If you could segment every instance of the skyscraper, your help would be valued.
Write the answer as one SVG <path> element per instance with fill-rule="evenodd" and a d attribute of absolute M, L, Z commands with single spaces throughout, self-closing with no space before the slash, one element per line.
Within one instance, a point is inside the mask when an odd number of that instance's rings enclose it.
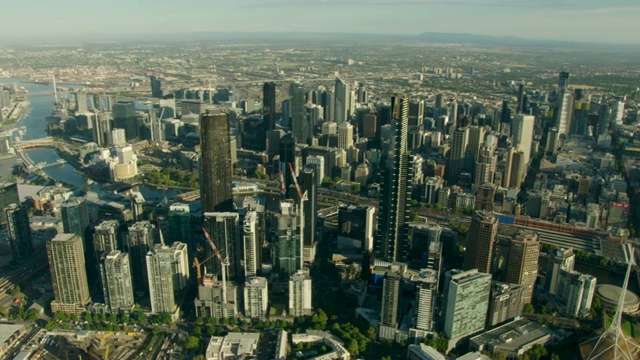
<path fill-rule="evenodd" d="M 514 117 L 512 125 L 512 145 L 515 147 L 520 149 L 524 154 L 524 163 L 528 165 L 530 163 L 532 152 L 532 146 L 534 134 L 534 130 L 535 116 L 519 114 Z"/>
<path fill-rule="evenodd" d="M 189 285 L 190 271 L 190 266 L 187 248 L 187 244 L 180 242 L 175 242 L 170 246 L 169 250 L 172 256 L 171 263 L 171 267 L 173 279 L 174 292 L 179 292 L 185 289 Z"/>
<path fill-rule="evenodd" d="M 202 206 L 203 212 L 224 212 L 233 210 L 233 199 L 231 186 L 232 180 L 231 147 L 229 117 L 228 113 L 218 109 L 200 115 L 200 136 L 202 156 L 201 164 L 202 168 L 202 186 L 201 190 Z"/>
<path fill-rule="evenodd" d="M 347 122 L 343 122 L 338 125 L 338 148 L 347 149 L 353 147 L 353 125 Z"/>
<path fill-rule="evenodd" d="M 214 242 L 224 260 L 228 262 L 227 273 L 229 280 L 234 281 L 240 281 L 243 271 L 240 265 L 243 258 L 241 250 L 243 246 L 240 242 L 240 217 L 238 213 L 230 212 L 205 212 L 203 225 Z M 218 275 L 221 275 L 221 267 L 217 258 L 207 262 L 207 267 L 212 270 Z M 207 243 L 205 249 L 207 256 L 214 253 L 211 248 Z"/>
<path fill-rule="evenodd" d="M 459 181 L 460 175 L 464 168 L 465 164 L 465 159 L 467 155 L 467 148 L 469 140 L 469 127 L 456 128 L 452 136 L 452 140 L 451 149 L 448 162 L 446 167 L 448 184 L 453 185 L 457 185 Z"/>
<path fill-rule="evenodd" d="M 215 278 L 213 274 L 205 274 L 198 289 L 198 298 L 194 301 L 197 316 L 205 318 L 210 317 L 221 319 L 228 318 L 234 318 L 238 313 L 238 287 L 235 283 L 229 282 L 226 283 L 227 288 L 225 293 L 226 297 L 226 304 L 223 299 L 222 283 Z"/>
<path fill-rule="evenodd" d="M 385 273 L 383 281 L 382 298 L 381 300 L 382 304 L 379 327 L 379 331 L 378 335 L 380 339 L 394 340 L 398 322 L 398 306 L 400 298 L 400 288 L 403 273 L 406 271 L 406 264 L 402 263 L 392 263 Z"/>
<path fill-rule="evenodd" d="M 290 276 L 289 281 L 289 315 L 294 317 L 307 316 L 311 315 L 313 310 L 312 305 L 312 281 L 307 272 L 301 270 Z"/>
<path fill-rule="evenodd" d="M 424 333 L 433 331 L 435 308 L 438 290 L 438 274 L 437 270 L 429 269 L 421 269 L 419 276 L 416 280 L 416 309 L 414 322 L 414 326 L 416 330 Z"/>
<path fill-rule="evenodd" d="M 174 203 L 169 208 L 168 218 L 169 228 L 168 244 L 178 241 L 185 242 L 188 246 L 192 246 L 192 234 L 193 230 L 191 224 L 191 217 L 189 205 L 187 204 Z"/>
<path fill-rule="evenodd" d="M 6 224 L 7 234 L 11 249 L 12 255 L 12 260 L 16 263 L 20 263 L 33 254 L 33 247 L 30 224 L 26 205 L 24 203 L 19 205 L 15 204 L 11 204 L 6 208 L 4 210 L 4 215 L 6 219 Z"/>
<path fill-rule="evenodd" d="M 138 292 L 146 292 L 148 288 L 147 268 L 146 259 L 147 252 L 153 247 L 154 243 L 153 235 L 154 231 L 153 225 L 148 221 L 141 221 L 135 223 L 128 228 L 127 243 L 127 250 L 130 256 L 130 260 L 134 283 L 134 290 Z"/>
<path fill-rule="evenodd" d="M 52 313 L 63 313 L 79 315 L 83 313 L 90 300 L 86 271 L 82 237 L 75 234 L 58 234 L 52 239 L 47 241 L 47 254 L 49 263 L 54 294 L 54 299 L 51 304 Z"/>
<path fill-rule="evenodd" d="M 139 132 L 138 119 L 136 113 L 134 101 L 118 101 L 112 106 L 113 124 L 113 128 L 125 129 L 126 139 L 128 141 L 133 140 L 139 136 Z"/>
<path fill-rule="evenodd" d="M 163 95 L 162 84 L 161 80 L 157 79 L 157 77 L 152 75 L 150 77 L 149 75 L 151 92 L 151 97 L 156 98 L 162 98 Z"/>
<path fill-rule="evenodd" d="M 561 313 L 567 316 L 574 317 L 584 317 L 588 314 L 592 304 L 593 297 L 597 283 L 597 279 L 590 275 L 571 270 L 560 270 L 558 279 L 556 297 L 563 306 Z"/>
<path fill-rule="evenodd" d="M 95 227 L 95 231 L 93 237 L 93 250 L 96 261 L 99 261 L 103 255 L 109 254 L 119 248 L 119 222 L 116 220 L 105 220 Z"/>
<path fill-rule="evenodd" d="M 303 246 L 301 236 L 300 220 L 299 213 L 296 208 L 296 204 L 293 201 L 289 200 L 281 202 L 281 211 L 274 216 L 274 225 L 276 232 L 276 236 L 274 253 L 275 257 L 274 262 L 274 270 L 280 274 L 281 278 L 287 279 L 291 275 L 302 269 L 303 265 Z"/>
<path fill-rule="evenodd" d="M 557 286 L 560 270 L 566 270 L 571 271 L 574 269 L 575 261 L 575 254 L 571 248 L 567 249 L 561 248 L 563 249 L 553 249 L 549 255 L 547 269 L 545 277 L 545 288 L 550 294 L 554 295 L 556 294 Z"/>
<path fill-rule="evenodd" d="M 495 155 L 495 151 L 497 144 L 497 138 L 490 134 L 480 148 L 477 159 L 475 163 L 474 182 L 475 188 L 486 183 L 493 183 L 497 165 L 497 156 Z"/>
<path fill-rule="evenodd" d="M 305 92 L 300 83 L 292 83 L 290 88 L 291 104 L 291 129 L 297 141 L 304 143 L 309 143 L 312 132 L 311 124 L 307 120 L 305 105 Z"/>
<path fill-rule="evenodd" d="M 87 95 L 85 91 L 81 90 L 82 91 L 78 91 L 74 92 L 74 96 L 76 104 L 76 108 L 75 109 L 76 113 L 84 113 L 88 112 L 87 103 Z"/>
<path fill-rule="evenodd" d="M 243 222 L 243 229 L 242 233 L 243 249 L 244 256 L 243 260 L 244 264 L 244 277 L 257 276 L 259 269 L 259 264 L 260 254 L 262 247 L 258 240 L 258 219 L 256 211 L 249 211 L 244 215 Z"/>
<path fill-rule="evenodd" d="M 316 237 L 317 205 L 317 180 L 318 173 L 316 164 L 311 164 L 307 163 L 300 173 L 301 187 L 301 191 L 307 194 L 307 199 L 303 204 L 303 218 L 304 216 L 303 239 L 304 253 L 303 258 L 305 262 L 311 262 L 315 259 Z"/>
<path fill-rule="evenodd" d="M 444 331 L 445 335 L 448 339 L 453 340 L 478 332 L 484 329 L 487 315 L 488 305 L 491 283 L 491 275 L 479 272 L 476 268 L 468 271 L 452 270 L 448 272 L 445 277 L 445 292 L 444 292 L 446 307 L 444 314 Z"/>
<path fill-rule="evenodd" d="M 351 95 L 350 86 L 340 79 L 336 77 L 334 92 L 335 96 L 334 107 L 334 116 L 333 121 L 339 124 L 347 121 L 349 117 L 348 113 L 350 104 L 350 97 Z"/>
<path fill-rule="evenodd" d="M 521 285 L 498 282 L 493 282 L 491 285 L 491 291 L 489 305 L 489 310 L 487 318 L 487 326 L 489 327 L 494 326 L 521 315 L 523 307 L 523 288 Z"/>
<path fill-rule="evenodd" d="M 498 219 L 490 212 L 480 211 L 476 211 L 471 220 L 466 240 L 466 249 L 464 257 L 464 263 L 463 268 L 466 270 L 476 269 L 480 272 L 485 273 L 491 273 L 491 265 L 498 226 Z"/>
<path fill-rule="evenodd" d="M 133 308 L 134 304 L 133 286 L 130 262 L 128 254 L 115 249 L 105 256 L 100 268 L 105 304 L 112 314 L 122 311 L 128 312 Z"/>
<path fill-rule="evenodd" d="M 276 84 L 272 82 L 266 82 L 263 86 L 263 106 L 262 110 L 264 119 L 268 127 L 268 130 L 271 131 L 275 130 L 276 112 Z"/>
<path fill-rule="evenodd" d="M 558 96 L 555 115 L 555 122 L 554 126 L 558 129 L 558 135 L 568 135 L 570 131 L 573 113 L 574 104 L 573 95 L 569 89 L 563 89 Z"/>
<path fill-rule="evenodd" d="M 149 288 L 151 307 L 152 313 L 159 314 L 165 313 L 174 314 L 176 310 L 173 281 L 172 262 L 173 258 L 172 253 L 166 245 L 156 244 L 146 255 L 146 260 Z"/>
<path fill-rule="evenodd" d="M 378 226 L 374 249 L 375 258 L 390 262 L 406 260 L 408 250 L 408 230 L 406 224 L 409 220 L 409 211 L 413 180 L 413 157 L 407 153 L 408 101 L 407 97 L 395 94 L 392 98 L 392 113 L 390 145 L 388 153 L 382 157 L 380 178 L 381 182 L 379 201 Z"/>
<path fill-rule="evenodd" d="M 523 289 L 523 304 L 531 303 L 538 272 L 538 261 L 540 250 L 540 243 L 537 233 L 530 231 L 521 231 L 511 240 L 510 245 L 508 265 L 506 273 L 506 282 L 514 284 L 522 285 Z"/>
<path fill-rule="evenodd" d="M 77 197 L 73 197 L 65 201 L 61 206 L 61 214 L 63 225 L 63 233 L 76 234 L 83 238 L 86 230 L 89 224 L 88 210 L 85 198 Z"/>

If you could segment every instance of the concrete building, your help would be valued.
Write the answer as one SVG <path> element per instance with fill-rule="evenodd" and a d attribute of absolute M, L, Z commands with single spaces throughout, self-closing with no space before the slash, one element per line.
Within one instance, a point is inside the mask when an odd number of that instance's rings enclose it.
<path fill-rule="evenodd" d="M 421 343 L 419 344 L 410 344 L 408 347 L 407 360 L 446 360 L 447 358 L 441 354 L 435 349 L 430 346 Z"/>
<path fill-rule="evenodd" d="M 79 315 L 85 312 L 85 308 L 90 302 L 90 298 L 86 272 L 85 267 L 85 262 L 82 239 L 79 235 L 63 233 L 57 235 L 52 239 L 47 242 L 47 255 L 49 263 L 54 294 L 54 299 L 51 304 L 52 313 L 63 313 Z"/>
<path fill-rule="evenodd" d="M 119 147 L 126 146 L 127 142 L 125 129 L 119 128 L 114 128 L 107 132 L 107 140 L 108 144 L 115 147 Z"/>
<path fill-rule="evenodd" d="M 547 269 L 545 277 L 545 290 L 549 292 L 549 294 L 554 295 L 556 294 L 556 290 L 559 277 L 560 270 L 573 270 L 575 263 L 575 255 L 572 248 L 567 249 L 552 249 L 549 255 Z"/>
<path fill-rule="evenodd" d="M 139 221 L 128 227 L 127 244 L 126 249 L 129 254 L 134 282 L 134 288 L 136 292 L 144 292 L 148 291 L 148 285 L 146 256 L 148 251 L 153 247 L 155 241 L 153 237 L 154 227 L 149 221 Z"/>
<path fill-rule="evenodd" d="M 238 288 L 236 284 L 232 282 L 226 282 L 226 292 L 223 297 L 222 282 L 217 280 L 212 274 L 205 274 L 198 288 L 198 296 L 195 301 L 196 315 L 204 318 L 211 317 L 220 319 L 229 318 L 233 318 L 237 316 L 238 312 Z M 223 300 L 226 295 L 226 302 Z"/>
<path fill-rule="evenodd" d="M 522 299 L 524 304 L 531 303 L 538 272 L 538 261 L 540 250 L 540 246 L 539 237 L 537 233 L 530 231 L 521 231 L 511 240 L 510 245 L 508 265 L 506 273 L 506 283 L 522 285 L 524 293 Z"/>
<path fill-rule="evenodd" d="M 243 291 L 244 293 L 244 316 L 254 319 L 262 319 L 267 316 L 268 306 L 268 283 L 266 278 L 262 277 L 250 277 L 245 282 Z"/>
<path fill-rule="evenodd" d="M 291 338 L 294 345 L 301 343 L 311 343 L 317 346 L 325 346 L 331 351 L 326 354 L 314 357 L 315 360 L 351 360 L 351 355 L 346 349 L 343 341 L 336 336 L 328 332 L 308 329 L 304 334 L 292 334 Z"/>
<path fill-rule="evenodd" d="M 171 264 L 173 280 L 174 291 L 177 292 L 184 290 L 189 284 L 190 272 L 189 270 L 190 266 L 187 245 L 181 242 L 175 242 L 169 247 L 172 254 L 172 260 Z"/>
<path fill-rule="evenodd" d="M 583 317 L 588 315 L 595 291 L 597 283 L 597 279 L 590 275 L 580 273 L 576 271 L 568 270 L 560 270 L 556 290 L 556 298 L 563 306 L 560 311 L 567 316 L 576 317 Z"/>
<path fill-rule="evenodd" d="M 362 206 L 340 204 L 338 211 L 338 242 L 339 246 L 353 247 L 367 251 L 372 251 L 374 246 L 375 220 L 375 207 L 366 205 Z"/>
<path fill-rule="evenodd" d="M 421 269 L 418 278 L 411 279 L 416 283 L 416 293 L 414 327 L 417 335 L 426 335 L 427 332 L 432 332 L 434 328 L 435 307 L 438 290 L 438 271 L 431 269 Z M 425 336 L 416 336 L 419 338 L 423 338 Z"/>
<path fill-rule="evenodd" d="M 491 274 L 481 273 L 476 269 L 466 271 L 456 270 L 451 270 L 445 274 L 445 289 L 444 293 L 446 305 L 444 313 L 444 333 L 447 338 L 454 341 L 464 337 L 481 331 L 485 328 L 491 284 Z M 453 345 L 450 341 L 450 346 Z"/>
<path fill-rule="evenodd" d="M 527 166 L 530 162 L 532 157 L 532 150 L 534 134 L 535 117 L 530 115 L 518 114 L 513 118 L 511 131 L 512 137 L 512 146 L 520 149 L 524 155 L 523 163 Z"/>
<path fill-rule="evenodd" d="M 523 307 L 523 296 L 524 290 L 521 285 L 498 282 L 492 282 L 489 304 L 489 310 L 487 318 L 487 327 L 491 327 L 497 325 L 521 315 Z"/>
<path fill-rule="evenodd" d="M 129 255 L 118 250 L 113 250 L 104 257 L 103 262 L 100 267 L 103 286 L 103 292 L 105 300 L 105 304 L 111 313 L 130 312 L 134 305 L 133 283 Z"/>
<path fill-rule="evenodd" d="M 240 232 L 240 217 L 239 213 L 233 212 L 205 212 L 204 217 L 203 226 L 211 237 L 219 251 L 220 255 L 228 262 L 227 273 L 228 278 L 233 281 L 240 281 L 241 268 L 240 264 L 242 259 L 240 249 L 242 248 Z M 221 268 L 218 259 L 212 259 L 205 264 L 209 270 L 216 274 L 221 274 Z M 212 248 L 206 243 L 205 252 L 207 257 L 213 254 Z"/>
<path fill-rule="evenodd" d="M 378 336 L 380 339 L 395 340 L 396 331 L 399 319 L 398 316 L 398 307 L 400 295 L 402 276 L 406 270 L 406 264 L 402 263 L 393 263 L 387 270 L 384 276 L 382 294 L 382 306 L 381 310 Z"/>
<path fill-rule="evenodd" d="M 244 264 L 244 276 L 247 277 L 257 276 L 259 268 L 259 257 L 258 253 L 262 251 L 262 247 L 258 240 L 258 219 L 256 211 L 249 211 L 244 215 L 242 237 L 243 247 L 243 252 L 244 256 L 243 260 Z"/>
<path fill-rule="evenodd" d="M 325 164 L 324 157 L 322 156 L 307 156 L 306 160 L 306 164 L 315 164 L 316 166 L 316 176 L 317 186 L 320 186 L 325 175 Z"/>
<path fill-rule="evenodd" d="M 312 315 L 313 310 L 312 303 L 312 281 L 307 272 L 302 270 L 290 276 L 289 281 L 289 315 L 296 317 Z"/>
<path fill-rule="evenodd" d="M 494 249 L 498 226 L 498 219 L 490 212 L 480 211 L 476 211 L 471 220 L 471 223 L 467 234 L 466 247 L 463 269 L 468 270 L 475 269 L 479 272 L 484 273 L 491 273 L 491 268 Z"/>
<path fill-rule="evenodd" d="M 120 249 L 119 236 L 119 229 L 120 225 L 117 220 L 105 220 L 95 227 L 95 231 L 93 237 L 93 249 L 96 260 L 100 260 L 103 255 L 109 254 L 113 251 Z"/>
<path fill-rule="evenodd" d="M 260 338 L 260 333 L 230 333 L 224 337 L 212 336 L 210 339 L 205 354 L 205 360 L 211 360 L 241 359 L 250 358 L 257 358 L 258 352 L 258 345 Z"/>
<path fill-rule="evenodd" d="M 344 122 L 339 124 L 338 129 L 338 148 L 347 149 L 353 147 L 353 127 L 349 122 Z"/>
<path fill-rule="evenodd" d="M 176 305 L 174 296 L 173 273 L 172 269 L 173 255 L 169 247 L 161 244 L 156 244 L 146 255 L 147 272 L 148 276 L 150 300 L 152 313 L 159 314 L 167 313 L 172 314 L 176 313 Z"/>
<path fill-rule="evenodd" d="M 552 339 L 554 334 L 552 330 L 543 325 L 524 319 L 519 319 L 496 328 L 484 332 L 471 338 L 469 348 L 476 351 L 486 351 L 494 353 L 504 353 L 508 358 L 513 359 L 518 358 L 537 345 L 545 346 Z"/>

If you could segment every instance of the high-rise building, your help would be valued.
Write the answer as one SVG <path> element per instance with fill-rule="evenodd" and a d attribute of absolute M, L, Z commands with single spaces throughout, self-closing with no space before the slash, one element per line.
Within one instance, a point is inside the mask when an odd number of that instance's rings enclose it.
<path fill-rule="evenodd" d="M 447 338 L 452 340 L 461 338 L 481 331 L 485 328 L 491 284 L 491 275 L 479 272 L 476 268 L 468 271 L 452 270 L 446 273 L 445 280 L 445 295 L 446 308 L 444 312 L 444 333 Z"/>
<path fill-rule="evenodd" d="M 111 122 L 111 113 L 104 111 L 100 111 L 95 114 L 94 118 L 95 122 L 92 129 L 93 140 L 101 147 L 106 145 L 108 141 L 108 134 L 112 131 Z M 124 131 L 123 134 L 124 137 Z"/>
<path fill-rule="evenodd" d="M 53 239 L 47 241 L 47 254 L 49 263 L 54 294 L 54 299 L 51 303 L 51 309 L 53 313 L 63 313 L 79 315 L 85 311 L 85 307 L 90 303 L 89 287 L 88 286 L 82 237 L 76 234 L 68 234 L 65 233 L 56 235 Z"/>
<path fill-rule="evenodd" d="M 263 109 L 262 107 L 263 116 L 268 127 L 268 130 L 271 131 L 275 130 L 276 120 L 276 84 L 272 82 L 266 82 L 263 86 Z"/>
<path fill-rule="evenodd" d="M 151 92 L 151 97 L 159 99 L 163 97 L 162 82 L 155 76 L 151 75 L 150 77 L 149 75 Z"/>
<path fill-rule="evenodd" d="M 231 146 L 229 118 L 229 114 L 222 110 L 216 109 L 200 115 L 200 137 L 202 156 L 201 164 L 202 170 L 202 183 L 201 192 L 202 206 L 203 212 L 224 212 L 233 210 L 233 198 L 231 186 L 232 182 Z"/>
<path fill-rule="evenodd" d="M 467 153 L 467 148 L 469 140 L 469 127 L 462 127 L 456 129 L 452 136 L 452 140 L 451 149 L 447 166 L 446 168 L 448 184 L 453 185 L 457 185 L 460 178 L 460 174 L 464 169 Z"/>
<path fill-rule="evenodd" d="M 210 317 L 221 319 L 228 318 L 234 318 L 238 313 L 238 286 L 232 282 L 226 282 L 226 291 L 223 296 L 222 282 L 216 279 L 214 275 L 210 274 L 205 274 L 198 289 L 198 297 L 195 301 L 196 315 L 203 318 Z M 223 300 L 226 295 L 226 304 Z"/>
<path fill-rule="evenodd" d="M 307 199 L 303 204 L 303 260 L 308 263 L 313 262 L 315 257 L 316 241 L 317 203 L 317 180 L 318 172 L 316 164 L 306 164 L 300 173 L 300 186 L 302 192 L 307 194 Z"/>
<path fill-rule="evenodd" d="M 494 206 L 497 189 L 496 185 L 492 183 L 485 183 L 478 186 L 477 191 L 475 198 L 474 209 L 477 210 L 492 212 Z"/>
<path fill-rule="evenodd" d="M 392 263 L 385 273 L 383 281 L 382 297 L 381 301 L 382 305 L 380 317 L 379 330 L 378 335 L 380 339 L 395 340 L 395 336 L 399 318 L 398 317 L 398 308 L 400 297 L 401 283 L 403 274 L 406 270 L 406 264 L 402 263 Z"/>
<path fill-rule="evenodd" d="M 307 272 L 302 270 L 290 276 L 289 281 L 289 315 L 296 317 L 312 315 L 313 310 L 312 305 L 312 281 Z"/>
<path fill-rule="evenodd" d="M 545 289 L 552 295 L 556 294 L 560 270 L 572 271 L 574 269 L 575 261 L 575 255 L 572 248 L 567 249 L 561 248 L 563 249 L 552 249 L 549 255 L 547 269 L 545 277 Z"/>
<path fill-rule="evenodd" d="M 307 165 L 311 164 L 316 165 L 316 178 L 317 186 L 320 186 L 325 175 L 325 164 L 324 157 L 322 156 L 307 156 L 306 159 L 306 163 Z"/>
<path fill-rule="evenodd" d="M 540 250 L 540 244 L 538 234 L 531 231 L 521 231 L 510 241 L 509 259 L 506 274 L 506 282 L 514 284 L 522 285 L 523 289 L 523 304 L 531 303 L 538 272 L 538 261 Z"/>
<path fill-rule="evenodd" d="M 408 127 L 418 127 L 423 124 L 424 110 L 424 100 L 416 100 L 409 103 L 408 122 Z"/>
<path fill-rule="evenodd" d="M 168 245 L 176 241 L 180 241 L 185 243 L 189 246 L 192 246 L 192 235 L 193 231 L 191 223 L 191 218 L 189 205 L 187 204 L 173 203 L 169 208 L 168 218 L 169 228 Z"/>
<path fill-rule="evenodd" d="M 303 268 L 303 239 L 301 239 L 301 226 L 299 213 L 294 202 L 290 200 L 281 202 L 281 211 L 273 216 L 276 237 L 274 247 L 274 270 L 280 274 L 281 278 L 287 279 L 290 276 Z"/>
<path fill-rule="evenodd" d="M 335 96 L 334 105 L 334 114 L 333 121 L 339 124 L 346 122 L 349 118 L 349 114 L 350 99 L 351 95 L 350 86 L 340 79 L 336 77 L 334 92 Z"/>
<path fill-rule="evenodd" d="M 134 283 L 134 289 L 138 292 L 146 292 L 148 288 L 147 268 L 146 259 L 147 252 L 154 246 L 154 240 L 153 236 L 154 232 L 154 226 L 148 221 L 139 221 L 128 227 L 127 242 L 127 252 L 129 253 Z"/>
<path fill-rule="evenodd" d="M 558 129 L 558 134 L 561 135 L 563 134 L 568 135 L 571 128 L 572 117 L 573 115 L 574 103 L 573 94 L 567 89 L 563 89 L 558 96 L 555 115 L 555 122 L 554 126 Z"/>
<path fill-rule="evenodd" d="M 491 273 L 491 266 L 498 226 L 498 219 L 490 212 L 480 211 L 476 211 L 471 220 L 466 240 L 466 248 L 464 258 L 464 262 L 463 269 L 468 270 L 477 269 L 480 273 Z"/>
<path fill-rule="evenodd" d="M 85 198 L 77 197 L 72 197 L 63 203 L 60 208 L 61 210 L 61 216 L 63 224 L 63 233 L 76 234 L 83 238 L 86 230 L 89 224 L 89 219 L 87 206 Z"/>
<path fill-rule="evenodd" d="M 75 99 L 76 105 L 75 109 L 76 113 L 86 113 L 88 112 L 87 101 L 87 95 L 85 91 L 81 90 L 73 93 Z"/>
<path fill-rule="evenodd" d="M 535 116 L 519 114 L 514 117 L 512 125 L 512 145 L 515 147 L 520 149 L 524 154 L 524 162 L 527 166 L 530 163 L 532 155 L 532 149 L 534 133 Z"/>
<path fill-rule="evenodd" d="M 152 313 L 159 314 L 165 313 L 174 314 L 176 311 L 176 306 L 174 292 L 172 264 L 173 260 L 173 255 L 171 251 L 166 245 L 160 244 L 156 244 L 146 255 L 146 260 L 151 308 Z"/>
<path fill-rule="evenodd" d="M 305 93 L 301 83 L 292 83 L 290 88 L 291 104 L 291 129 L 297 141 L 304 143 L 309 143 L 312 133 L 312 129 L 311 125 L 307 120 L 305 106 Z"/>
<path fill-rule="evenodd" d="M 338 125 L 338 148 L 347 149 L 353 147 L 353 125 L 347 122 L 343 122 Z"/>
<path fill-rule="evenodd" d="M 289 190 L 294 183 L 292 175 L 289 168 L 289 164 L 291 164 L 295 171 L 296 168 L 296 137 L 290 131 L 280 138 L 279 157 L 279 170 L 282 172 L 285 179 L 285 190 Z"/>
<path fill-rule="evenodd" d="M 134 305 L 133 285 L 130 262 L 128 254 L 117 250 L 113 250 L 105 256 L 100 266 L 105 304 L 111 313 L 130 312 Z"/>
<path fill-rule="evenodd" d="M 257 276 L 259 269 L 260 271 L 259 265 L 260 253 L 262 249 L 262 245 L 258 240 L 258 217 L 256 211 L 249 211 L 244 215 L 243 222 L 243 227 L 242 236 L 244 259 L 243 257 L 244 267 L 244 276 L 247 277 Z"/>
<path fill-rule="evenodd" d="M 18 190 L 17 183 L 0 183 L 0 209 L 3 209 L 14 203 L 20 203 L 20 198 L 18 194 Z M 0 225 L 6 224 L 6 216 L 0 216 Z"/>
<path fill-rule="evenodd" d="M 139 137 L 139 126 L 135 108 L 135 102 L 127 100 L 128 101 L 120 100 L 112 106 L 113 127 L 123 129 L 125 130 L 126 140 L 130 141 Z"/>
<path fill-rule="evenodd" d="M 361 206 L 340 204 L 338 211 L 338 242 L 342 244 L 346 242 L 364 251 L 372 251 L 374 247 L 375 231 L 375 215 L 376 209 L 372 206 Z"/>
<path fill-rule="evenodd" d="M 189 284 L 190 273 L 189 270 L 190 266 L 187 247 L 186 243 L 179 242 L 175 242 L 170 246 L 170 251 L 172 255 L 171 265 L 174 291 L 177 292 L 184 290 Z"/>
<path fill-rule="evenodd" d="M 117 220 L 105 220 L 95 227 L 95 231 L 93 237 L 93 250 L 96 261 L 99 261 L 103 255 L 110 254 L 114 251 L 119 249 L 120 246 L 119 241 L 119 229 L 120 225 Z"/>
<path fill-rule="evenodd" d="M 268 283 L 266 278 L 262 277 L 253 277 L 246 279 L 244 285 L 244 316 L 254 319 L 261 319 L 267 317 L 268 303 Z"/>
<path fill-rule="evenodd" d="M 416 294 L 414 326 L 416 330 L 424 333 L 433 331 L 434 325 L 435 310 L 438 288 L 438 271 L 431 269 L 420 269 L 419 278 L 415 279 L 416 285 Z"/>
<path fill-rule="evenodd" d="M 12 260 L 16 263 L 20 263 L 32 255 L 34 251 L 27 207 L 24 203 L 22 204 L 10 204 L 8 207 L 4 208 L 4 216 L 6 219 L 6 230 L 12 253 Z"/>
<path fill-rule="evenodd" d="M 506 187 L 511 188 L 515 188 L 519 189 L 523 181 L 526 174 L 526 157 L 524 153 L 518 149 L 511 147 L 508 151 L 506 159 L 507 165 L 505 168 L 505 173 L 503 179 L 503 186 L 506 180 Z"/>
<path fill-rule="evenodd" d="M 497 144 L 497 138 L 491 134 L 480 148 L 475 164 L 474 181 L 474 185 L 477 187 L 486 183 L 493 183 L 497 165 L 497 158 L 495 151 Z"/>
<path fill-rule="evenodd" d="M 408 232 L 406 224 L 409 220 L 409 211 L 413 182 L 413 156 L 407 153 L 408 97 L 395 94 L 392 98 L 392 113 L 390 145 L 388 153 L 384 155 L 381 162 L 379 208 L 377 230 L 374 249 L 375 258 L 389 262 L 402 261 L 406 259 L 408 252 Z"/>
<path fill-rule="evenodd" d="M 218 249 L 221 256 L 229 265 L 226 270 L 228 278 L 233 281 L 240 281 L 243 272 L 241 268 L 241 261 L 243 257 L 241 251 L 242 247 L 240 233 L 240 218 L 239 213 L 229 212 L 205 212 L 203 225 L 212 239 Z M 213 270 L 215 274 L 221 275 L 221 267 L 218 259 L 213 259 L 206 264 L 209 269 Z M 213 253 L 211 248 L 207 243 L 205 252 L 208 257 Z"/>
<path fill-rule="evenodd" d="M 107 140 L 108 144 L 113 146 L 116 147 L 121 147 L 126 146 L 127 142 L 126 136 L 125 129 L 118 128 L 114 128 L 107 132 Z"/>
<path fill-rule="evenodd" d="M 565 316 L 576 317 L 583 317 L 588 315 L 592 303 L 593 297 L 597 283 L 597 279 L 590 275 L 571 270 L 565 270 L 561 269 L 559 273 L 556 292 L 556 298 L 562 306 L 561 311 Z"/>
<path fill-rule="evenodd" d="M 493 282 L 491 286 L 491 291 L 489 303 L 489 310 L 487 318 L 487 327 L 491 327 L 499 324 L 519 316 L 522 314 L 523 306 L 523 288 L 521 285 L 498 282 Z"/>

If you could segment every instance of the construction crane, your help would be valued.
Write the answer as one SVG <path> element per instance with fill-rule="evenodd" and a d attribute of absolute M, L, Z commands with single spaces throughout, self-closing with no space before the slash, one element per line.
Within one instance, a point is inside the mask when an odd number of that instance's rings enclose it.
<path fill-rule="evenodd" d="M 200 280 L 202 278 L 201 267 L 204 264 L 208 261 L 216 257 L 216 254 L 214 253 L 204 259 L 205 260 L 200 261 L 196 258 L 194 258 L 193 264 L 196 268 L 197 275 L 197 279 Z"/>
<path fill-rule="evenodd" d="M 300 242 L 304 244 L 304 202 L 308 200 L 308 195 L 306 190 L 304 193 L 301 190 L 296 177 L 294 169 L 291 163 L 288 163 L 292 178 L 299 196 L 300 201 L 299 212 L 300 218 L 299 222 L 300 234 Z M 304 251 L 301 246 L 300 253 L 300 262 L 301 260 L 300 268 L 302 268 L 304 263 Z"/>
<path fill-rule="evenodd" d="M 279 176 L 281 187 L 281 193 L 283 197 L 286 193 L 286 187 L 283 173 L 284 172 L 280 171 Z"/>
<path fill-rule="evenodd" d="M 209 244 L 212 249 L 214 254 L 218 259 L 220 263 L 221 267 L 222 294 L 222 300 L 224 311 L 225 313 L 226 311 L 227 298 L 226 287 L 227 267 L 229 266 L 229 262 L 222 258 L 220 254 L 218 249 L 210 236 L 204 227 L 201 227 L 202 230 Z"/>

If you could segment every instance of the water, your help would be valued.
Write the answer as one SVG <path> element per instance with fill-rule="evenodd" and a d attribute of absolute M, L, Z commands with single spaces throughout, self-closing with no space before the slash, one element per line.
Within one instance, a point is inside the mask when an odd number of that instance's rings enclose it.
<path fill-rule="evenodd" d="M 29 91 L 30 111 L 15 127 L 26 127 L 27 131 L 22 137 L 23 140 L 29 140 L 47 137 L 47 125 L 46 118 L 51 115 L 54 100 L 52 84 L 37 84 L 29 83 L 19 79 L 0 79 L 0 83 L 8 84 L 15 83 Z M 81 188 L 86 187 L 86 177 L 76 171 L 74 167 L 66 163 L 47 167 L 43 171 L 54 180 L 74 187 Z M 170 199 L 174 198 L 183 191 L 176 189 L 158 189 L 140 184 L 134 190 L 140 191 L 147 200 L 162 200 L 165 198 Z M 60 158 L 55 149 L 49 148 L 38 148 L 25 151 L 36 164 L 43 162 L 49 164 L 57 162 Z M 92 186 L 92 190 L 97 190 L 97 186 Z"/>

